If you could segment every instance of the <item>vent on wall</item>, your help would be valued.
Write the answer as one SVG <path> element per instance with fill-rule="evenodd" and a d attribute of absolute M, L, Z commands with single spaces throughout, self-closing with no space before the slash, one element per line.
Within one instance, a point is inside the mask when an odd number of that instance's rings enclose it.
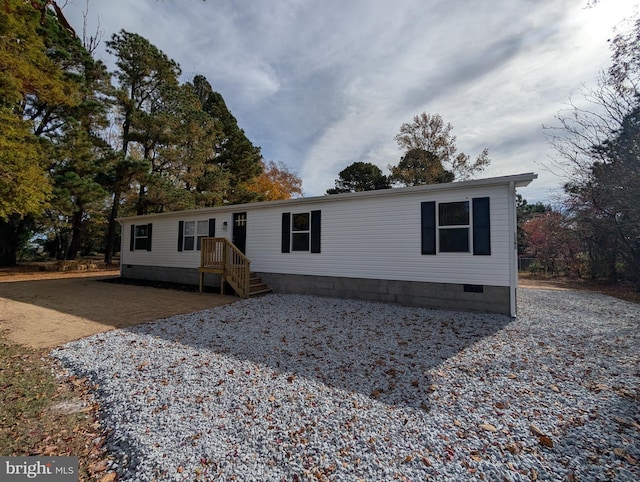
<path fill-rule="evenodd" d="M 483 293 L 484 289 L 483 285 L 478 285 L 464 284 L 463 287 L 464 292 L 471 293 Z"/>

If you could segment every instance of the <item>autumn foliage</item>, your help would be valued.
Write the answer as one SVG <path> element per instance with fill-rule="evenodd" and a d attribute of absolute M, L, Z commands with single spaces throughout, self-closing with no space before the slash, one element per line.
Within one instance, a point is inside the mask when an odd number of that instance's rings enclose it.
<path fill-rule="evenodd" d="M 266 201 L 290 199 L 302 196 L 302 180 L 282 162 L 277 163 L 273 161 L 263 162 L 263 169 L 261 174 L 247 183 L 246 187 L 248 191 L 258 194 L 262 200 Z"/>
<path fill-rule="evenodd" d="M 569 227 L 569 220 L 561 213 L 557 211 L 549 211 L 535 216 L 523 223 L 522 228 L 526 238 L 527 245 L 525 254 L 536 259 L 543 271 L 547 273 L 557 275 L 561 273 L 579 276 L 580 272 L 578 261 L 578 257 L 581 250 L 580 244 Z"/>

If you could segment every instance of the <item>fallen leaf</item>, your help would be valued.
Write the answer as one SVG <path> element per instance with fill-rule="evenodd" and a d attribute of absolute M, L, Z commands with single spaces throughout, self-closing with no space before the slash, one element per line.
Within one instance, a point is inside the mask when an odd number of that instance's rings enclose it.
<path fill-rule="evenodd" d="M 540 444 L 549 448 L 553 448 L 554 445 L 552 439 L 539 428 L 534 424 L 530 424 L 530 431 L 533 435 L 537 437 Z"/>
<path fill-rule="evenodd" d="M 92 464 L 88 466 L 88 471 L 92 473 L 104 472 L 107 468 L 108 464 L 106 460 L 102 460 Z"/>
<path fill-rule="evenodd" d="M 615 455 L 620 457 L 624 457 L 626 453 L 624 449 L 620 448 L 614 448 L 613 451 Z"/>
<path fill-rule="evenodd" d="M 479 424 L 479 428 L 480 428 L 486 431 L 493 432 L 497 432 L 497 428 L 491 424 Z"/>
<path fill-rule="evenodd" d="M 506 445 L 505 444 L 505 449 L 509 451 L 510 453 L 515 455 L 516 454 L 520 452 L 520 450 L 518 446 L 514 443 L 510 443 Z"/>
<path fill-rule="evenodd" d="M 41 455 L 46 456 L 50 456 L 56 453 L 58 448 L 57 446 L 53 445 L 51 446 L 47 446 L 42 450 Z"/>
<path fill-rule="evenodd" d="M 114 472 L 111 472 L 111 473 L 106 474 L 101 478 L 99 482 L 113 482 L 116 480 L 117 476 L 118 475 Z"/>
<path fill-rule="evenodd" d="M 534 424 L 530 424 L 530 431 L 533 435 L 538 436 L 542 436 L 546 435 L 542 430 L 535 425 Z"/>
<path fill-rule="evenodd" d="M 632 427 L 637 429 L 640 430 L 640 424 L 639 424 L 633 420 L 625 419 L 620 417 L 614 416 L 613 419 L 618 423 L 623 426 Z"/>
<path fill-rule="evenodd" d="M 553 448 L 554 445 L 552 439 L 549 437 L 545 435 L 541 435 L 543 436 L 539 436 L 538 439 L 540 444 L 549 448 Z"/>

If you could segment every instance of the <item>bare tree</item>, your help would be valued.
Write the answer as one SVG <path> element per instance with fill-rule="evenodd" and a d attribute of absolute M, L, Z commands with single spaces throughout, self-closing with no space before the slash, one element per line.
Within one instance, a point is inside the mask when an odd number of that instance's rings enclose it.
<path fill-rule="evenodd" d="M 415 150 L 428 152 L 437 158 L 444 169 L 453 173 L 455 177 L 464 180 L 483 170 L 489 165 L 488 149 L 484 149 L 473 163 L 470 156 L 458 151 L 456 144 L 456 136 L 451 134 L 453 127 L 450 123 L 445 123 L 440 114 L 429 114 L 425 112 L 414 117 L 412 123 L 403 123 L 395 140 L 405 153 Z"/>
<path fill-rule="evenodd" d="M 640 290 L 640 90 L 640 19 L 636 19 L 631 30 L 616 35 L 611 42 L 612 52 L 612 66 L 598 77 L 595 87 L 582 89 L 556 117 L 559 125 L 545 128 L 546 134 L 557 155 L 551 163 L 565 177 L 566 209 L 573 215 L 577 232 L 584 233 L 583 242 L 592 267 L 592 277 L 616 278 L 620 274 L 632 279 Z M 621 272 L 616 271 L 619 263 L 623 268 Z"/>

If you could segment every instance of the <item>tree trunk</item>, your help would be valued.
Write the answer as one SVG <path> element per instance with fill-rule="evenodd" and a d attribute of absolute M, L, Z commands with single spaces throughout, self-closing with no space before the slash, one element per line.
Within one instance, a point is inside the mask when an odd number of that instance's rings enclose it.
<path fill-rule="evenodd" d="M 105 250 L 105 256 L 104 260 L 105 264 L 110 265 L 112 264 L 112 259 L 115 246 L 117 222 L 116 220 L 118 216 L 119 207 L 121 192 L 118 190 L 114 192 L 112 209 L 109 216 L 108 229 Z"/>
<path fill-rule="evenodd" d="M 15 266 L 17 263 L 17 252 L 20 242 L 20 238 L 24 235 L 28 222 L 15 216 L 11 216 L 8 221 L 4 221 L 0 220 L 0 266 Z"/>
<path fill-rule="evenodd" d="M 84 223 L 83 224 L 84 211 L 81 206 L 78 206 L 78 210 L 74 214 L 72 220 L 72 238 L 65 257 L 68 260 L 75 260 L 82 246 L 83 241 Z"/>

